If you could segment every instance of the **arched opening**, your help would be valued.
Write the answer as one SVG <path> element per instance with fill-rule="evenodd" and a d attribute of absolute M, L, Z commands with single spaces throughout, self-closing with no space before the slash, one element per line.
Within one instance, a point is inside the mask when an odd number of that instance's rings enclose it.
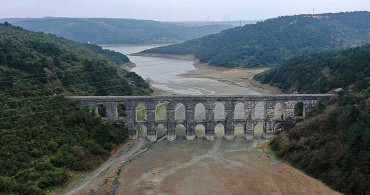
<path fill-rule="evenodd" d="M 219 102 L 215 105 L 214 112 L 214 119 L 215 121 L 224 120 L 225 118 L 225 108 L 223 104 Z"/>
<path fill-rule="evenodd" d="M 254 119 L 264 119 L 265 115 L 265 107 L 263 102 L 260 102 L 256 104 L 254 109 L 253 118 Z"/>
<path fill-rule="evenodd" d="M 126 117 L 127 115 L 126 110 L 126 106 L 122 104 L 119 104 L 117 107 L 117 111 L 118 117 Z"/>
<path fill-rule="evenodd" d="M 182 104 L 180 103 L 176 105 L 175 110 L 175 120 L 178 121 L 185 121 L 185 106 Z"/>
<path fill-rule="evenodd" d="M 206 110 L 205 112 L 205 107 L 202 103 L 198 103 L 195 107 L 194 115 L 194 119 L 197 121 L 205 121 L 206 119 L 206 114 L 205 116 Z"/>
<path fill-rule="evenodd" d="M 274 119 L 284 119 L 284 109 L 281 103 L 277 103 L 275 106 L 274 111 Z"/>
<path fill-rule="evenodd" d="M 204 125 L 200 124 L 198 124 L 195 128 L 195 136 L 198 138 L 204 138 L 205 136 L 205 129 Z"/>
<path fill-rule="evenodd" d="M 303 102 L 299 102 L 295 105 L 294 110 L 294 116 L 297 117 L 302 117 L 303 115 L 303 111 L 304 113 L 303 109 L 304 107 Z"/>
<path fill-rule="evenodd" d="M 136 120 L 139 121 L 143 121 L 147 120 L 146 109 L 145 105 L 142 103 L 141 103 L 137 105 L 136 110 Z"/>
<path fill-rule="evenodd" d="M 166 135 L 166 127 L 162 124 L 160 124 L 156 127 L 157 139 L 159 139 L 164 136 Z"/>
<path fill-rule="evenodd" d="M 258 139 L 262 139 L 264 135 L 264 127 L 263 123 L 258 123 L 258 124 L 254 126 L 254 137 Z"/>
<path fill-rule="evenodd" d="M 100 117 L 107 117 L 106 107 L 102 104 L 99 104 L 97 110 L 98 108 L 98 112 L 97 112 Z"/>
<path fill-rule="evenodd" d="M 244 125 L 242 124 L 237 124 L 236 126 L 235 124 L 234 131 L 234 138 L 239 139 L 244 139 L 244 134 L 245 136 L 244 129 Z"/>
<path fill-rule="evenodd" d="M 245 108 L 243 103 L 239 103 L 235 105 L 234 114 L 234 119 L 239 119 L 239 120 L 243 119 L 242 120 L 246 119 L 245 114 Z"/>
<path fill-rule="evenodd" d="M 137 130 L 138 137 L 146 137 L 147 133 L 147 127 L 143 124 L 138 124 L 136 127 L 136 132 Z"/>
<path fill-rule="evenodd" d="M 162 104 L 158 104 L 156 107 L 155 114 L 155 119 L 156 121 L 160 121 L 167 120 L 166 111 L 166 105 L 161 103 Z"/>
<path fill-rule="evenodd" d="M 186 133 L 186 129 L 182 124 L 178 124 L 180 125 L 177 125 L 175 129 L 176 133 L 176 138 L 179 139 L 185 139 Z"/>
<path fill-rule="evenodd" d="M 219 138 L 224 136 L 225 135 L 224 126 L 225 125 L 219 124 L 215 126 L 215 136 Z"/>

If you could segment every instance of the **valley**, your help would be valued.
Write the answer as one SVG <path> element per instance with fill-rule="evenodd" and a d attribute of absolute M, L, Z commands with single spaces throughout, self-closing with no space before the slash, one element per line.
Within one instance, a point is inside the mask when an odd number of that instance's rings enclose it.
<path fill-rule="evenodd" d="M 3 15 L 0 24 L 0 194 L 90 194 L 147 194 L 190 194 L 370 194 L 370 188 L 370 51 L 370 11 L 365 11 L 288 15 L 262 20 L 230 20 L 230 15 L 224 12 L 223 21 L 201 20 L 191 22 L 167 20 L 171 10 L 163 10 L 162 21 L 142 19 L 108 18 L 104 15 L 87 18 L 70 14 L 74 17 L 51 17 Z M 123 8 L 138 12 L 132 5 L 122 2 Z M 150 18 L 152 11 L 164 8 L 156 5 L 143 18 Z M 27 5 L 31 10 L 35 10 L 35 6 Z M 10 5 L 9 10 L 18 10 Z"/>
<path fill-rule="evenodd" d="M 268 141 L 257 139 L 250 141 L 238 138 L 232 141 L 223 140 L 221 133 L 216 140 L 212 142 L 206 141 L 203 137 L 192 141 L 185 140 L 185 128 L 177 132 L 177 139 L 172 142 L 163 139 L 151 145 L 144 136 L 137 140 L 131 140 L 125 147 L 132 148 L 130 152 L 123 150 L 106 162 L 97 170 L 69 189 L 65 194 L 181 194 L 252 194 L 264 194 L 268 193 L 289 194 L 338 194 L 319 181 L 307 175 L 276 158 L 268 146 Z M 241 93 L 246 95 L 259 94 L 277 94 L 281 93 L 278 89 L 265 85 L 259 84 L 253 80 L 254 75 L 267 69 L 262 68 L 256 69 L 231 69 L 219 67 L 213 67 L 197 62 L 192 56 L 149 56 L 127 55 L 136 66 L 132 69 L 144 78 L 149 77 L 157 95 L 203 95 Z M 139 50 L 150 46 L 102 46 L 126 54 L 135 53 Z M 162 67 L 171 70 L 168 64 L 175 66 L 171 74 L 159 74 L 164 71 Z M 200 86 L 195 82 L 188 82 L 197 79 L 204 84 Z M 221 88 L 214 88 L 212 84 L 225 86 Z M 165 81 L 170 78 L 172 82 Z M 137 145 L 142 147 L 129 147 Z M 217 130 L 222 133 L 222 128 Z"/>
<path fill-rule="evenodd" d="M 243 94 L 247 95 L 260 94 L 276 94 L 281 93 L 278 89 L 267 85 L 262 85 L 257 82 L 255 82 L 253 78 L 255 74 L 263 72 L 267 68 L 233 69 L 211 66 L 200 62 L 192 56 L 166 55 L 157 54 L 155 55 L 139 53 L 144 50 L 164 45 L 102 45 L 103 48 L 126 54 L 135 65 L 131 70 L 135 72 L 148 81 L 153 88 L 156 89 L 156 95 L 174 95 L 178 94 L 187 95 L 232 95 Z"/>

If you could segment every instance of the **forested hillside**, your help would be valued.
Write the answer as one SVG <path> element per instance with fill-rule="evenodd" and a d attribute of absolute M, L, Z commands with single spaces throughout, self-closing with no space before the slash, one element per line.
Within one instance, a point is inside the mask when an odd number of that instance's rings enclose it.
<path fill-rule="evenodd" d="M 335 52 L 324 52 L 300 56 L 290 60 L 278 67 L 256 76 L 257 80 L 279 87 L 287 92 L 295 90 L 301 93 L 323 93 L 332 91 L 337 88 L 344 88 L 338 98 L 327 102 L 320 102 L 309 120 L 299 123 L 291 129 L 280 133 L 271 142 L 272 148 L 277 151 L 278 156 L 288 161 L 294 166 L 303 170 L 310 175 L 323 181 L 334 189 L 347 194 L 366 194 L 370 193 L 370 94 L 370 44 L 365 46 L 353 48 Z"/>
<path fill-rule="evenodd" d="M 162 22 L 147 20 L 123 19 L 103 18 L 56 18 L 49 17 L 45 18 L 28 18 L 0 19 L 0 23 L 6 21 L 16 26 L 19 26 L 32 31 L 49 33 L 72 40 L 85 43 L 90 42 L 98 44 L 135 44 L 174 43 L 184 41 L 201 37 L 206 35 L 213 34 L 232 27 L 231 25 L 220 24 L 210 25 L 188 26 L 180 24 Z"/>
<path fill-rule="evenodd" d="M 64 95 L 149 95 L 151 91 L 143 79 L 134 73 L 128 72 L 112 61 L 122 63 L 128 60 L 124 56 L 104 50 L 99 47 L 77 43 L 66 39 L 40 33 L 31 32 L 6 24 L 0 24 L 0 145 L 0 194 L 43 194 L 54 189 L 58 185 L 62 184 L 76 171 L 84 171 L 92 169 L 109 157 L 110 152 L 116 145 L 121 143 L 127 136 L 122 124 L 112 124 L 101 119 L 85 110 L 79 109 L 76 105 L 65 100 Z"/>
<path fill-rule="evenodd" d="M 86 46 L 95 52 L 95 53 L 103 55 L 105 57 L 110 59 L 110 60 L 118 65 L 123 65 L 130 62 L 129 58 L 125 55 L 121 53 L 115 51 L 104 49 L 100 46 L 94 44 L 90 44 L 86 43 L 85 46 Z"/>
<path fill-rule="evenodd" d="M 370 12 L 352 12 L 350 13 L 287 16 L 271 19 L 261 22 L 223 31 L 217 34 L 207 36 L 197 39 L 174 45 L 146 50 L 143 52 L 151 53 L 189 55 L 194 55 L 202 62 L 207 62 L 213 65 L 229 67 L 248 67 L 271 66 L 277 65 L 287 59 L 291 57 L 316 51 L 330 50 L 352 46 L 359 46 L 370 42 Z"/>
<path fill-rule="evenodd" d="M 335 52 L 325 52 L 309 54 L 298 56 L 286 61 L 286 62 L 277 67 L 255 76 L 255 79 L 263 83 L 279 87 L 288 93 L 295 91 L 310 93 L 325 93 L 333 89 L 340 88 L 348 89 L 358 92 L 362 90 L 367 90 L 370 94 L 370 44 L 364 45 L 365 46 L 347 49 Z"/>

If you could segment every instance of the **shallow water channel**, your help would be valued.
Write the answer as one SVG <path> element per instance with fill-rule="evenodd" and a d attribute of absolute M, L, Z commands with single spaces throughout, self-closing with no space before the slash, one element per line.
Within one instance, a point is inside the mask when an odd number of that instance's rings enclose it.
<path fill-rule="evenodd" d="M 177 94 L 192 95 L 222 95 L 245 94 L 251 95 L 254 94 L 258 94 L 258 92 L 238 86 L 218 81 L 214 79 L 202 78 L 188 78 L 182 75 L 188 72 L 196 70 L 194 66 L 194 62 L 191 60 L 174 59 L 170 58 L 158 57 L 136 56 L 130 56 L 129 54 L 137 53 L 146 49 L 160 46 L 162 45 L 102 45 L 103 48 L 113 50 L 128 55 L 131 61 L 137 65 L 132 70 L 147 80 L 149 80 L 152 87 Z M 229 89 L 226 91 L 223 89 Z"/>

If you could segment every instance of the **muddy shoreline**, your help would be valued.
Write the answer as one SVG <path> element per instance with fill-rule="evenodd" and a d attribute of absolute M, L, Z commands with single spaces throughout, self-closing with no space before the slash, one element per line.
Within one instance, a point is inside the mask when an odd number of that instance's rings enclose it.
<path fill-rule="evenodd" d="M 204 78 L 216 80 L 221 82 L 240 87 L 247 88 L 251 89 L 261 94 L 282 94 L 282 91 L 275 87 L 259 83 L 259 82 L 254 80 L 253 76 L 268 69 L 269 68 L 229 68 L 211 65 L 207 63 L 201 63 L 197 58 L 192 55 L 179 55 L 165 54 L 143 53 L 130 54 L 130 55 L 137 56 L 157 57 L 183 60 L 190 60 L 194 62 L 194 66 L 196 69 L 183 74 L 177 75 L 187 78 Z M 154 88 L 157 95 L 176 95 L 176 94 L 166 91 Z M 227 88 L 222 90 L 228 90 Z"/>

